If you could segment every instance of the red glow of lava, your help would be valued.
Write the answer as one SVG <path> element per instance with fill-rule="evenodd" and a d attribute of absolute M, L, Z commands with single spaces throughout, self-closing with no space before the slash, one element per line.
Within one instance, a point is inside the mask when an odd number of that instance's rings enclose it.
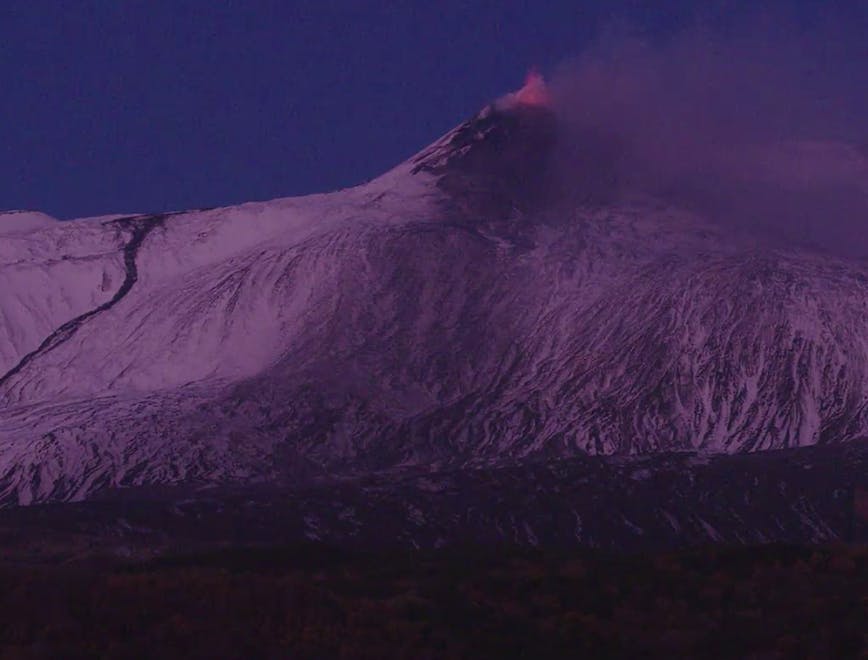
<path fill-rule="evenodd" d="M 525 85 L 518 91 L 514 95 L 515 101 L 523 105 L 548 107 L 551 101 L 547 86 L 543 77 L 536 69 L 531 69 L 526 76 Z"/>

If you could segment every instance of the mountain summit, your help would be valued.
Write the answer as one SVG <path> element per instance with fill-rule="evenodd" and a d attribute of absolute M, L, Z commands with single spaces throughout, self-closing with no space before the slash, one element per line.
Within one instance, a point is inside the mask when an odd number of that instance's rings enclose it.
<path fill-rule="evenodd" d="M 412 467 L 436 470 L 601 454 L 641 454 L 690 450 L 730 454 L 846 441 L 863 437 L 868 427 L 868 269 L 864 264 L 806 251 L 748 249 L 705 217 L 654 197 L 591 205 L 565 193 L 555 173 L 559 126 L 541 79 L 532 79 L 524 89 L 491 105 L 400 166 L 365 185 L 339 192 L 210 210 L 53 224 L 37 232 L 0 237 L 0 500 L 6 504 L 85 499 L 108 489 L 132 485 L 304 482 Z"/>

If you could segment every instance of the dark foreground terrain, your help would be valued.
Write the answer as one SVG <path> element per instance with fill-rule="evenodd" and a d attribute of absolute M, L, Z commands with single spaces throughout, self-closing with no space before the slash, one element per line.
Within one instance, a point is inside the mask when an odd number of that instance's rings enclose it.
<path fill-rule="evenodd" d="M 107 491 L 95 500 L 0 509 L 0 659 L 101 657 L 270 658 L 467 658 L 544 657 L 868 658 L 868 442 L 756 454 L 712 457 L 695 454 L 587 458 L 453 471 L 391 472 L 305 486 L 203 487 Z"/>
<path fill-rule="evenodd" d="M 0 570 L 0 651 L 1 658 L 154 657 L 234 658 L 274 657 L 323 658 L 677 657 L 868 658 L 868 547 L 840 545 L 815 547 L 783 545 L 696 549 L 674 553 L 621 557 L 580 550 L 549 553 L 507 548 L 419 553 L 348 553 L 317 544 L 283 549 L 241 549 L 131 563 L 105 562 L 4 566 Z"/>

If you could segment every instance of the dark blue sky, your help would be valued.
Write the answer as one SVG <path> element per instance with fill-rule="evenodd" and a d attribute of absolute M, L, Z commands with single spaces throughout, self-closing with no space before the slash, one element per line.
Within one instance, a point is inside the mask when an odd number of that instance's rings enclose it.
<path fill-rule="evenodd" d="M 546 71 L 580 51 L 605 26 L 624 21 L 654 36 L 667 34 L 694 20 L 693 1 L 657 2 L 441 2 L 284 1 L 86 0 L 64 3 L 54 0 L 4 0 L 0 5 L 0 208 L 33 208 L 64 218 L 113 212 L 139 212 L 211 206 L 339 188 L 363 181 L 401 161 L 497 95 L 519 86 L 527 68 L 535 65 Z M 796 2 L 791 9 L 808 24 L 827 2 Z M 724 23 L 738 14 L 741 3 L 719 2 L 710 20 Z"/>

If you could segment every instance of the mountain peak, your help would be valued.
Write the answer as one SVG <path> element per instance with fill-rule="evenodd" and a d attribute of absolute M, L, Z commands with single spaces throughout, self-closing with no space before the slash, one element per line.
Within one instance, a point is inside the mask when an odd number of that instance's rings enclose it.
<path fill-rule="evenodd" d="M 525 210 L 539 203 L 543 196 L 552 153 L 557 137 L 556 119 L 547 102 L 547 93 L 543 79 L 537 74 L 532 74 L 523 88 L 492 103 L 421 152 L 412 161 L 412 173 L 426 172 L 437 177 L 438 186 L 463 213 L 494 219 L 511 215 L 515 209 Z"/>

